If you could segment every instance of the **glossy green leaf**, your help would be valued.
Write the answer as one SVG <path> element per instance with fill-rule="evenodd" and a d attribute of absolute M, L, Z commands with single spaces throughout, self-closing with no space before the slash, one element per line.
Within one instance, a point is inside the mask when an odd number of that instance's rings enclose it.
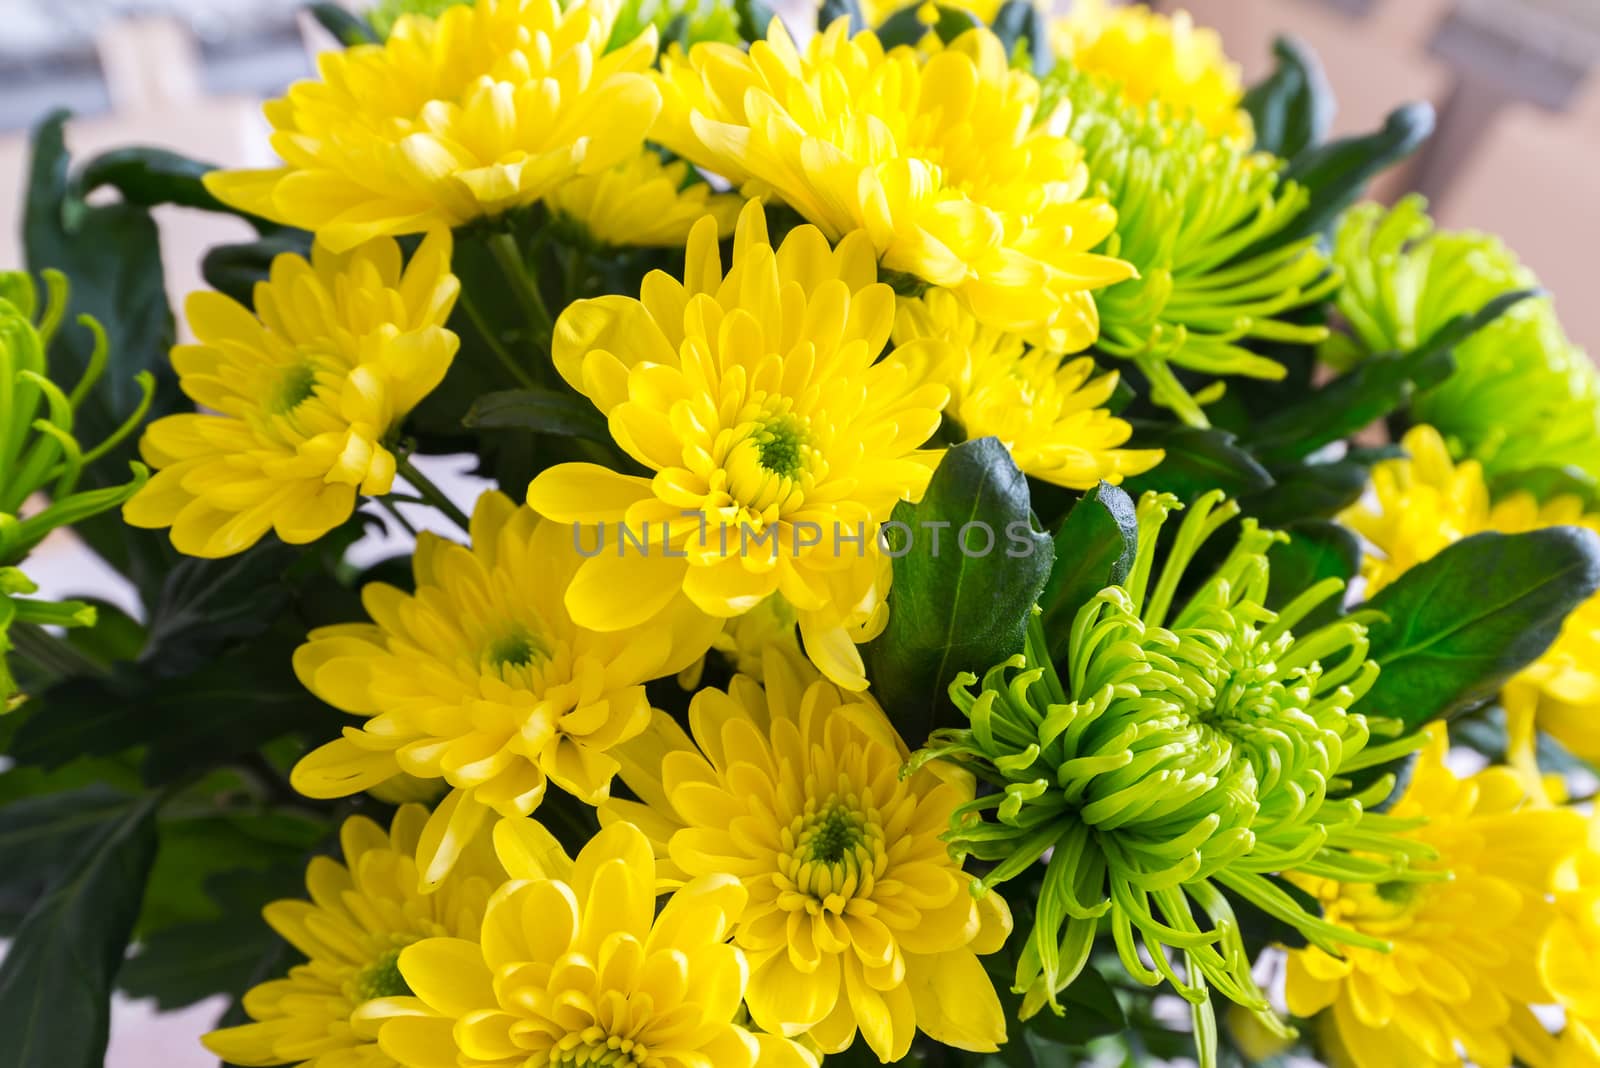
<path fill-rule="evenodd" d="M 123 807 L 85 840 L 81 855 L 23 921 L 0 968 L 0 1033 L 4 1038 L 7 1068 L 101 1068 L 108 1038 L 111 987 L 121 965 L 156 848 L 155 797 Z"/>
<path fill-rule="evenodd" d="M 308 10 L 314 19 L 342 45 L 347 46 L 376 43 L 379 37 L 368 23 L 337 3 L 327 2 L 316 2 L 308 5 Z"/>
<path fill-rule="evenodd" d="M 1324 141 L 1333 120 L 1337 105 L 1332 88 L 1315 53 L 1306 42 L 1291 36 L 1276 38 L 1273 49 L 1276 65 L 1272 75 L 1246 93 L 1242 106 L 1252 117 L 1258 149 L 1291 160 Z"/>
<path fill-rule="evenodd" d="M 1122 487 L 1135 499 L 1148 490 L 1172 493 L 1189 503 L 1208 491 L 1220 489 L 1232 498 L 1263 491 L 1273 486 L 1272 476 L 1250 451 L 1241 445 L 1234 434 L 1217 428 L 1198 428 L 1176 424 L 1137 423 L 1135 443 L 1139 448 L 1162 448 L 1166 453 L 1164 460 L 1153 470 L 1125 481 Z"/>
<path fill-rule="evenodd" d="M 488 393 L 474 401 L 463 421 L 465 426 L 474 429 L 520 429 L 539 433 L 582 438 L 610 444 L 612 439 L 606 419 L 588 399 L 575 394 L 539 389 L 525 389 Z"/>
<path fill-rule="evenodd" d="M 219 213 L 240 214 L 219 200 L 206 189 L 202 177 L 216 169 L 216 165 L 198 161 L 165 149 L 146 146 L 133 146 L 113 149 L 89 159 L 72 182 L 72 194 L 82 200 L 103 186 L 115 188 L 125 203 L 149 207 L 169 204 Z M 245 217 L 266 228 L 275 228 L 273 224 L 246 214 Z"/>
<path fill-rule="evenodd" d="M 1068 515 L 1054 539 L 1052 571 L 1038 600 L 1045 632 L 1050 638 L 1052 659 L 1063 656 L 1070 641 L 1072 624 L 1079 610 L 1101 590 L 1124 581 L 1137 549 L 1138 529 L 1134 502 L 1123 490 L 1103 482 L 1086 493 Z"/>
<path fill-rule="evenodd" d="M 1452 715 L 1492 697 L 1511 676 L 1540 656 L 1556 638 L 1567 615 L 1600 589 L 1600 536 L 1579 527 L 1553 527 L 1522 534 L 1483 533 L 1461 540 L 1403 574 L 1364 606 L 1383 617 L 1370 625 L 1371 655 L 1382 667 L 1377 682 L 1356 708 L 1366 713 L 1399 719 L 1411 727 Z"/>
<path fill-rule="evenodd" d="M 867 649 L 874 691 L 912 748 L 920 746 L 928 733 L 959 718 L 947 695 L 947 687 L 960 671 L 983 671 L 1021 649 L 1027 619 L 1050 574 L 1052 539 L 1032 529 L 1027 482 L 1004 447 L 991 437 L 948 449 L 919 504 L 898 503 L 885 533 L 893 560 L 894 577 L 887 628 Z"/>
<path fill-rule="evenodd" d="M 848 18 L 848 30 L 852 35 L 867 28 L 859 3 L 855 0 L 822 0 L 817 13 L 817 27 L 819 31 L 824 31 L 840 18 Z"/>

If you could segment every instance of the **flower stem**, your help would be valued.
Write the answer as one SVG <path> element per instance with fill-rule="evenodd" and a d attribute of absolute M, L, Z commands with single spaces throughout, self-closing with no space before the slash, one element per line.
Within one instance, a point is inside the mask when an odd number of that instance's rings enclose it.
<path fill-rule="evenodd" d="M 506 278 L 533 332 L 533 336 L 539 347 L 547 346 L 553 332 L 553 320 L 538 290 L 535 279 L 529 277 L 522 254 L 512 233 L 503 230 L 489 237 L 489 246 L 502 272 Z"/>
<path fill-rule="evenodd" d="M 517 382 L 528 388 L 535 388 L 538 384 L 532 375 L 522 366 L 515 359 L 498 338 L 490 325 L 463 288 L 461 296 L 461 304 L 473 326 L 496 357 Z"/>
<path fill-rule="evenodd" d="M 419 493 L 424 500 L 442 513 L 464 531 L 470 531 L 470 521 L 468 515 L 457 506 L 430 480 L 417 469 L 411 462 L 408 454 L 400 454 L 396 460 L 396 472 Z"/>

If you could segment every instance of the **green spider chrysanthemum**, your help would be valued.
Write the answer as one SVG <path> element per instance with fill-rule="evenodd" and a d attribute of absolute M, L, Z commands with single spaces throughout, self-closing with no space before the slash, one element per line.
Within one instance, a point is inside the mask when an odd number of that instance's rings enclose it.
<path fill-rule="evenodd" d="M 1218 494 L 1201 498 L 1185 518 L 1160 573 L 1154 567 L 1157 537 L 1177 499 L 1148 493 L 1140 503 L 1138 553 L 1125 584 L 1104 589 L 1077 613 L 1063 660 L 1052 665 L 1039 615 L 1031 621 L 1025 652 L 990 670 L 981 682 L 965 673 L 950 690 L 970 726 L 936 734 L 928 751 L 963 762 L 996 788 L 958 811 L 947 838 L 955 853 L 998 863 L 980 883 L 986 889 L 1025 873 L 1049 851 L 1033 930 L 1020 955 L 1016 979 L 1026 1017 L 1051 1004 L 1084 968 L 1102 917 L 1131 976 L 1150 986 L 1167 979 L 1193 1006 L 1203 1062 L 1209 1061 L 1215 1025 L 1208 992 L 1212 987 L 1284 1032 L 1253 979 L 1230 894 L 1300 931 L 1311 943 L 1335 951 L 1342 944 L 1384 948 L 1380 941 L 1340 929 L 1307 912 L 1272 876 L 1294 871 L 1353 883 L 1403 879 L 1416 846 L 1394 834 L 1410 825 L 1365 810 L 1390 791 L 1391 775 L 1351 794 L 1345 776 L 1393 759 L 1420 744 L 1415 738 L 1393 739 L 1395 725 L 1348 711 L 1377 677 L 1361 622 L 1347 617 L 1297 638 L 1290 628 L 1343 587 L 1337 578 L 1319 583 L 1276 614 L 1263 606 L 1269 578 L 1266 552 L 1281 536 L 1245 520 L 1234 551 L 1180 607 L 1176 594 L 1185 569 L 1205 541 L 1239 511 Z"/>
<path fill-rule="evenodd" d="M 1069 135 L 1082 145 L 1093 181 L 1118 212 L 1117 227 L 1101 251 L 1134 263 L 1139 276 L 1095 294 L 1102 322 L 1098 349 L 1135 362 L 1150 380 L 1153 398 L 1193 425 L 1207 424 L 1198 402 L 1178 380 L 1173 367 L 1207 375 L 1278 379 L 1284 375 L 1283 366 L 1244 347 L 1245 341 L 1279 341 L 1314 344 L 1328 336 L 1325 327 L 1299 325 L 1281 316 L 1324 300 L 1340 283 L 1312 235 L 1267 251 L 1256 251 L 1287 228 L 1305 210 L 1310 196 L 1302 186 L 1281 179 L 1282 161 L 1234 139 L 1215 136 L 1193 119 L 1172 116 L 1156 105 L 1137 106 L 1063 62 L 1046 81 L 1047 97 L 1070 104 Z"/>
<path fill-rule="evenodd" d="M 1478 459 L 1492 475 L 1568 464 L 1600 479 L 1600 372 L 1563 331 L 1550 298 L 1525 299 L 1454 350 L 1456 370 L 1446 381 L 1419 394 L 1412 403 L 1415 420 L 1438 428 L 1457 455 Z M 1350 325 L 1356 341 L 1326 346 L 1324 360 L 1344 370 L 1370 353 L 1411 350 L 1427 342 L 1455 316 L 1474 313 L 1502 294 L 1539 287 L 1537 278 L 1497 238 L 1477 232 L 1436 230 L 1421 196 L 1411 196 L 1389 211 L 1373 203 L 1352 209 L 1337 234 L 1334 256 L 1347 275 L 1337 306 Z"/>
<path fill-rule="evenodd" d="M 137 378 L 142 398 L 134 414 L 104 441 L 85 452 L 74 434 L 75 415 L 106 367 L 106 338 L 98 323 L 84 316 L 79 321 L 94 333 L 95 347 L 81 380 L 68 393 L 49 378 L 46 352 L 66 310 L 68 286 L 60 272 L 46 271 L 48 299 L 41 312 L 33 279 L 25 272 L 0 272 L 0 712 L 15 700 L 16 684 L 4 660 L 12 645 L 9 633 L 12 623 L 70 627 L 94 625 L 95 609 L 78 601 L 52 602 L 24 597 L 37 589 L 17 565 L 53 530 L 119 506 L 145 483 L 149 474 L 142 464 L 133 464 L 133 480 L 125 485 L 82 492 L 75 491 L 84 467 L 113 448 L 141 422 L 153 395 L 154 381 L 147 371 Z"/>

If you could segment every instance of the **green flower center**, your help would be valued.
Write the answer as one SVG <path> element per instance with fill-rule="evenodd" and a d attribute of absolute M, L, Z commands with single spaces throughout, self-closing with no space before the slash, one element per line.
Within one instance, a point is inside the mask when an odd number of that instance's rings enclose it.
<path fill-rule="evenodd" d="M 516 667 L 525 667 L 546 656 L 547 652 L 538 638 L 532 631 L 521 625 L 513 625 L 508 631 L 490 644 L 487 657 L 495 668 Z"/>
<path fill-rule="evenodd" d="M 358 974 L 355 981 L 356 992 L 362 1002 L 385 997 L 410 996 L 413 992 L 400 972 L 398 960 L 403 947 L 397 947 L 381 955 Z"/>
<path fill-rule="evenodd" d="M 770 424 L 757 433 L 758 462 L 763 469 L 784 478 L 795 478 L 803 466 L 803 448 L 806 443 L 804 432 L 793 418 L 785 417 Z"/>
<path fill-rule="evenodd" d="M 268 407 L 274 414 L 287 415 L 315 394 L 315 369 L 309 364 L 302 363 L 291 366 L 284 371 L 273 389 L 268 401 Z"/>
<path fill-rule="evenodd" d="M 649 1056 L 648 1048 L 632 1039 L 614 1036 L 597 1026 L 590 1026 L 582 1031 L 566 1034 L 550 1052 L 550 1063 L 553 1068 L 616 1068 L 645 1063 Z"/>
<path fill-rule="evenodd" d="M 835 805 L 824 812 L 801 838 L 801 844 L 812 860 L 831 865 L 838 863 L 851 853 L 865 838 L 860 815 L 843 805 Z"/>

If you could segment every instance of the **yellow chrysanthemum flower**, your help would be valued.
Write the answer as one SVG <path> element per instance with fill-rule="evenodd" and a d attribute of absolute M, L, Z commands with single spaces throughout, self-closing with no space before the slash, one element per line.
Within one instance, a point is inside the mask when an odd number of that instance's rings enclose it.
<path fill-rule="evenodd" d="M 1369 595 L 1457 540 L 1487 530 L 1513 535 L 1555 525 L 1582 526 L 1600 533 L 1600 515 L 1586 514 L 1579 498 L 1559 496 L 1541 505 L 1529 492 L 1518 492 L 1492 503 L 1481 465 L 1473 459 L 1455 463 L 1441 435 L 1430 426 L 1414 427 L 1402 440 L 1409 457 L 1382 461 L 1373 467 L 1371 494 L 1341 515 L 1340 519 L 1371 545 L 1362 567 Z M 1600 760 L 1600 596 L 1581 604 L 1567 619 L 1554 645 L 1507 684 L 1502 695 L 1515 751 L 1521 754 L 1530 742 L 1533 722 L 1578 755 Z"/>
<path fill-rule="evenodd" d="M 757 1068 L 816 1068 L 816 1059 L 786 1039 L 753 1033 L 737 1023 L 748 974 L 743 954 L 725 939 L 747 896 L 736 878 L 722 873 L 696 879 L 674 892 L 658 916 L 655 905 L 659 882 L 649 842 L 640 831 L 624 823 L 605 828 L 570 861 L 546 831 L 533 821 L 504 821 L 495 828 L 496 846 L 513 879 L 493 898 L 479 934 L 431 939 L 408 947 L 399 955 L 400 974 L 415 996 L 392 999 L 369 1010 L 379 1024 L 379 1046 L 406 1068 Z"/>
<path fill-rule="evenodd" d="M 1075 0 L 1070 14 L 1053 21 L 1052 44 L 1057 58 L 1119 87 L 1126 98 L 1137 104 L 1156 102 L 1178 115 L 1192 116 L 1214 134 L 1253 140 L 1253 125 L 1247 112 L 1240 109 L 1244 94 L 1240 67 L 1226 56 L 1220 36 L 1213 29 L 1196 27 L 1190 14 L 1181 10 L 1169 16 L 1154 12 L 1145 4 L 1114 5 L 1102 0 Z"/>
<path fill-rule="evenodd" d="M 1122 449 L 1132 435 L 1132 426 L 1103 408 L 1117 389 L 1118 373 L 1099 374 L 1091 357 L 1067 359 L 1057 353 L 1026 346 L 1021 337 L 981 325 L 949 292 L 935 289 L 922 298 L 901 300 L 893 338 L 903 344 L 922 337 L 948 340 L 959 355 L 948 375 L 952 396 L 945 413 L 969 440 L 995 436 L 1010 452 L 1018 467 L 1027 474 L 1071 489 L 1088 489 L 1102 480 L 1114 484 L 1153 468 L 1165 455 L 1159 450 Z"/>
<path fill-rule="evenodd" d="M 665 164 L 655 152 L 647 148 L 620 165 L 600 174 L 576 177 L 547 198 L 550 209 L 557 219 L 576 225 L 586 241 L 613 247 L 682 247 L 695 223 L 708 213 L 716 218 L 720 237 L 731 233 L 745 199 L 735 194 L 715 194 L 704 181 L 689 181 L 689 165 L 681 160 Z"/>
<path fill-rule="evenodd" d="M 377 1048 L 375 1026 L 361 1019 L 357 1011 L 374 999 L 409 994 L 396 962 L 405 946 L 434 937 L 476 937 L 491 896 L 506 878 L 486 835 L 475 836 L 453 873 L 432 895 L 419 893 L 415 853 L 428 813 L 421 805 L 406 805 L 397 812 L 388 833 L 362 815 L 347 819 L 341 830 L 342 864 L 326 856 L 312 859 L 306 875 L 311 901 L 285 900 L 268 905 L 263 914 L 272 928 L 308 959 L 283 978 L 260 984 L 244 995 L 243 1007 L 254 1022 L 213 1032 L 203 1037 L 204 1046 L 227 1063 L 244 1066 L 303 1064 L 308 1068 L 392 1068 L 396 1062 Z"/>
<path fill-rule="evenodd" d="M 1540 970 L 1566 1015 L 1566 1026 L 1561 1035 L 1555 1063 L 1559 1068 L 1593 1068 L 1600 1063 L 1600 975 L 1594 964 L 1600 957 L 1600 817 L 1590 816 L 1587 839 L 1556 870 L 1554 882 L 1557 916 L 1541 949 Z"/>
<path fill-rule="evenodd" d="M 313 231 L 339 252 L 375 236 L 414 233 L 532 204 L 575 175 L 596 175 L 635 155 L 660 108 L 660 94 L 644 75 L 656 54 L 657 36 L 653 26 L 616 50 L 605 51 L 616 16 L 617 0 L 577 0 L 564 9 L 554 0 L 479 0 L 444 11 L 437 19 L 412 13 L 398 18 L 385 43 L 359 46 L 319 56 L 320 80 L 298 82 L 264 110 L 274 130 L 271 143 L 286 165 L 264 170 L 214 172 L 205 177 L 206 188 L 227 204 L 275 221 Z"/>
<path fill-rule="evenodd" d="M 291 772 L 294 787 L 311 798 L 334 798 L 371 788 L 402 771 L 423 779 L 444 779 L 452 789 L 430 818 L 417 855 L 424 885 L 432 887 L 445 878 L 463 845 L 491 812 L 504 817 L 525 817 L 541 803 L 548 781 L 591 805 L 605 799 L 618 764 L 606 751 L 647 728 L 651 711 L 642 683 L 677 672 L 705 652 L 717 628 L 679 597 L 654 627 L 598 633 L 573 623 L 562 598 L 580 562 L 569 528 L 543 521 L 495 491 L 482 495 L 472 516 L 470 549 L 424 532 L 414 552 L 415 594 L 378 582 L 364 587 L 361 599 L 374 622 L 319 627 L 294 656 L 295 671 L 310 691 L 342 710 L 370 719 L 304 757 Z"/>
<path fill-rule="evenodd" d="M 444 326 L 461 287 L 450 271 L 451 237 L 438 230 L 426 238 L 403 270 L 399 245 L 385 237 L 339 255 L 318 243 L 309 261 L 287 252 L 274 258 L 269 279 L 255 286 L 253 312 L 218 292 L 191 293 L 184 310 L 198 343 L 177 345 L 170 355 L 184 393 L 209 412 L 167 416 L 150 424 L 141 442 L 141 455 L 157 473 L 123 508 L 123 517 L 132 527 L 171 528 L 172 543 L 188 556 L 221 557 L 244 551 L 271 530 L 287 543 L 310 543 L 351 517 L 358 495 L 389 493 L 397 466 L 390 441 L 405 416 L 442 380 L 458 348 L 458 338 Z"/>
<path fill-rule="evenodd" d="M 1556 1002 L 1542 950 L 1556 914 L 1550 893 L 1556 867 L 1582 843 L 1586 830 L 1584 816 L 1529 795 L 1524 777 L 1507 767 L 1493 767 L 1463 780 L 1446 768 L 1444 729 L 1434 725 L 1428 748 L 1419 756 L 1408 788 L 1391 812 L 1397 818 L 1426 818 L 1426 823 L 1409 834 L 1437 853 L 1437 860 L 1416 862 L 1418 870 L 1437 872 L 1437 880 L 1359 886 L 1295 876 L 1322 903 L 1326 920 L 1390 942 L 1391 953 L 1353 946 L 1340 959 L 1314 947 L 1292 951 L 1287 974 L 1287 1005 L 1296 1016 L 1323 1014 L 1321 1036 L 1340 1062 L 1363 1068 L 1411 1068 L 1471 1063 L 1488 1068 L 1505 1068 L 1514 1060 L 1538 1068 L 1554 1064 L 1556 1044 L 1529 1007 Z"/>
<path fill-rule="evenodd" d="M 660 78 L 665 108 L 653 135 L 682 156 L 741 185 L 748 195 L 777 196 L 834 239 L 864 229 L 884 268 L 904 276 L 913 288 L 925 283 L 954 290 L 986 324 L 1009 330 L 1048 330 L 1054 348 L 1076 352 L 1093 342 L 1099 326 L 1090 290 L 1130 278 L 1134 268 L 1120 260 L 1090 253 L 1114 228 L 1115 214 L 1102 199 L 1083 199 L 1089 178 L 1080 149 L 1051 124 L 1039 122 L 1040 84 L 1028 73 L 1011 69 L 1004 46 L 987 30 L 975 29 L 930 54 L 905 46 L 888 52 L 870 31 L 850 37 L 843 19 L 815 37 L 801 54 L 776 18 L 766 37 L 745 51 L 711 42 L 663 58 Z"/>
<path fill-rule="evenodd" d="M 542 472 L 529 487 L 528 503 L 547 518 L 585 526 L 585 560 L 567 593 L 567 609 L 581 626 L 604 630 L 643 625 L 681 593 L 710 616 L 734 618 L 779 592 L 795 607 L 808 654 L 830 677 L 852 689 L 866 688 L 863 664 L 855 643 L 871 639 L 886 622 L 889 562 L 878 545 L 878 531 L 897 501 L 920 497 L 931 474 L 931 455 L 917 451 L 937 428 L 947 389 L 912 376 L 900 361 L 877 361 L 892 332 L 894 294 L 877 280 L 873 250 L 864 232 L 852 232 L 834 250 L 816 227 L 797 227 L 774 252 L 759 201 L 740 215 L 731 265 L 724 276 L 713 219 L 702 220 L 690 235 L 683 283 L 657 270 L 644 279 L 640 301 L 615 295 L 575 303 L 559 317 L 553 359 L 561 375 L 608 416 L 616 442 L 655 477 L 629 476 L 595 464 L 567 463 Z M 915 341 L 906 359 L 934 367 L 950 357 L 941 341 Z"/>
<path fill-rule="evenodd" d="M 999 950 L 1012 925 L 1001 895 L 974 896 L 972 882 L 940 840 L 955 809 L 974 797 L 972 778 L 935 762 L 902 777 L 909 753 L 893 727 L 871 698 L 846 696 L 825 680 L 807 682 L 775 651 L 765 660 L 765 689 L 746 676 L 736 676 L 728 692 L 708 688 L 697 693 L 688 712 L 693 740 L 666 714 L 656 714 L 651 732 L 623 749 L 624 780 L 646 803 L 612 801 L 602 808 L 602 821 L 631 820 L 652 836 L 658 856 L 671 859 L 671 874 L 701 879 L 725 872 L 738 876 L 750 898 L 733 929 L 733 942 L 750 956 L 751 980 L 746 997 L 753 1020 L 765 1030 L 809 1037 L 827 1054 L 843 1051 L 859 1033 L 884 1062 L 904 1057 L 918 1029 L 947 1046 L 989 1052 L 1006 1040 L 1005 1015 L 978 956 Z"/>

